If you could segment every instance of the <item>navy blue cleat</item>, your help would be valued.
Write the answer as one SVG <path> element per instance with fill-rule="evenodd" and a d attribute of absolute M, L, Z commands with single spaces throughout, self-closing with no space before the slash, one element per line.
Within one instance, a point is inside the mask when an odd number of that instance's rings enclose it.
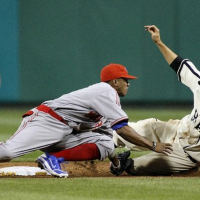
<path fill-rule="evenodd" d="M 43 154 L 37 158 L 36 162 L 37 162 L 39 167 L 42 169 L 46 170 L 49 173 L 54 176 L 67 178 L 68 177 L 68 173 L 67 172 L 62 170 L 60 164 L 64 162 L 64 158 L 57 158 L 54 156 L 46 153 L 44 154 Z"/>

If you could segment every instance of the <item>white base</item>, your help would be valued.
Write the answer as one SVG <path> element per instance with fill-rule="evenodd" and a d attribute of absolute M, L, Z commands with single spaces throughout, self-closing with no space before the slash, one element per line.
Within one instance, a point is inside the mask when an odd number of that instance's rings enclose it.
<path fill-rule="evenodd" d="M 38 167 L 21 166 L 13 166 L 15 167 L 10 167 L 0 168 L 0 176 L 15 176 L 13 175 L 20 176 L 27 176 L 44 175 L 52 175 L 50 174 L 46 171 Z"/>

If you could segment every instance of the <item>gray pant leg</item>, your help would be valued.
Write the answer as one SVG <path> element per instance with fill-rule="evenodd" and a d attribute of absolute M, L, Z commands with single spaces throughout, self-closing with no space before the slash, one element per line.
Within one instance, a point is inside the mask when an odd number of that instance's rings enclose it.
<path fill-rule="evenodd" d="M 53 146 L 43 149 L 42 150 L 42 151 L 50 153 L 51 152 L 55 152 L 60 151 L 65 149 L 69 149 L 86 143 L 92 143 L 96 144 L 100 152 L 101 158 L 101 160 L 103 160 L 109 156 L 111 156 L 112 157 L 115 152 L 114 144 L 113 139 L 103 134 L 98 133 L 94 132 L 82 132 L 77 134 L 70 133 L 72 134 L 67 135 L 58 143 Z"/>
<path fill-rule="evenodd" d="M 132 175 L 169 175 L 187 171 L 193 170 L 198 168 L 197 164 L 193 162 L 188 158 L 188 154 L 185 153 L 180 145 L 175 144 L 173 147 L 173 153 L 168 156 L 164 155 L 165 154 L 155 153 L 155 152 L 133 159 L 133 160 L 132 164 L 128 167 L 127 172 Z"/>
<path fill-rule="evenodd" d="M 0 162 L 7 161 L 11 160 L 12 159 L 43 148 L 48 147 L 57 143 L 62 140 L 65 135 L 71 133 L 72 129 L 61 122 L 55 119 L 49 115 L 45 113 L 35 110 L 34 114 L 28 117 L 24 118 L 19 128 L 13 136 L 4 143 L 0 143 Z"/>

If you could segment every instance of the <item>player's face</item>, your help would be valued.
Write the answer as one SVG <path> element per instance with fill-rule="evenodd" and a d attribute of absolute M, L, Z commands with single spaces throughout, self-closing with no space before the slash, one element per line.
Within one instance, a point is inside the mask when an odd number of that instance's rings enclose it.
<path fill-rule="evenodd" d="M 126 95 L 128 91 L 128 89 L 130 85 L 128 81 L 128 79 L 124 78 L 120 78 L 118 79 L 117 80 L 118 84 L 117 91 L 119 96 L 122 97 Z"/>

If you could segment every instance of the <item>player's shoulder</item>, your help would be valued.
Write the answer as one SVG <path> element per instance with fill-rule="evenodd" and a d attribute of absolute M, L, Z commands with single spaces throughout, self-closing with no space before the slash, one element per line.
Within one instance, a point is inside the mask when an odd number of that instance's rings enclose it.
<path fill-rule="evenodd" d="M 117 96 L 116 93 L 117 93 L 116 90 L 107 83 L 103 82 L 101 82 L 96 84 L 95 84 L 88 87 L 88 88 L 91 94 L 92 93 L 95 97 L 100 96 L 98 97 L 103 97 L 112 98 Z"/>
<path fill-rule="evenodd" d="M 94 84 L 88 87 L 92 89 L 95 88 L 93 89 L 98 89 L 98 91 L 113 90 L 113 89 L 109 84 L 104 82 L 102 82 Z"/>

